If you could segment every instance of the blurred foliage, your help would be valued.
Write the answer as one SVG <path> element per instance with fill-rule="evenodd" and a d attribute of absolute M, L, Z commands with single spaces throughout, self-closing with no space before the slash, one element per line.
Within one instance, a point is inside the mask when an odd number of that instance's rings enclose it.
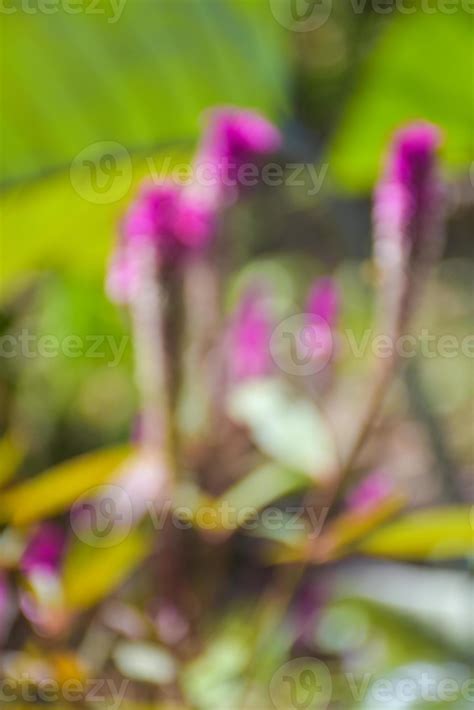
<path fill-rule="evenodd" d="M 450 332 L 461 341 L 470 333 L 472 267 L 467 252 L 469 202 L 455 190 L 459 176 L 466 178 L 472 156 L 471 18 L 468 13 L 377 13 L 371 6 L 338 5 L 324 24 L 312 32 L 291 33 L 275 20 L 269 3 L 256 0 L 129 0 L 115 18 L 112 4 L 103 0 L 95 6 L 105 13 L 0 14 L 4 71 L 2 76 L 0 220 L 2 239 L 0 334 L 52 335 L 61 342 L 72 334 L 88 346 L 88 338 L 104 335 L 99 358 L 87 354 L 1 358 L 0 396 L 5 403 L 0 425 L 0 564 L 10 578 L 5 590 L 12 599 L 5 623 L 11 648 L 0 654 L 1 677 L 18 678 L 39 668 L 50 678 L 101 676 L 131 683 L 122 710 L 219 710 L 225 706 L 271 708 L 269 689 L 276 671 L 293 659 L 320 658 L 331 671 L 335 704 L 353 710 L 378 710 L 369 696 L 377 680 L 418 679 L 423 672 L 461 683 L 468 679 L 471 647 L 468 567 L 472 550 L 472 512 L 467 502 L 472 468 L 472 368 L 469 356 L 418 358 L 396 381 L 370 449 L 353 474 L 356 482 L 381 461 L 394 486 L 394 494 L 375 510 L 355 514 L 340 506 L 319 540 L 322 553 L 307 545 L 308 521 L 296 532 L 288 515 L 276 532 L 263 525 L 210 530 L 193 514 L 201 503 L 215 513 L 224 503 L 240 511 L 319 504 L 318 492 L 337 465 L 336 451 L 344 443 L 371 379 L 371 344 L 359 356 L 347 345 L 347 330 L 360 345 L 374 317 L 374 273 L 360 256 L 368 253 L 368 197 L 393 130 L 408 120 L 423 118 L 439 123 L 445 133 L 444 163 L 454 180 L 448 230 L 462 235 L 454 258 L 445 259 L 430 282 L 413 333 L 424 327 L 437 337 Z M 330 165 L 320 193 L 309 195 L 307 185 L 265 191 L 228 213 L 228 250 L 236 257 L 223 296 L 227 316 L 253 279 L 261 279 L 274 291 L 276 320 L 301 307 L 313 276 L 330 272 L 344 295 L 330 406 L 321 408 L 296 386 L 274 381 L 234 393 L 234 415 L 252 445 L 230 447 L 225 420 L 215 423 L 216 448 L 192 446 L 182 462 L 185 479 L 170 507 L 190 506 L 192 523 L 163 564 L 160 555 L 168 530 L 152 531 L 139 510 L 130 533 L 109 548 L 94 547 L 69 534 L 56 587 L 60 603 L 53 610 L 57 636 L 28 614 L 44 592 L 43 579 L 26 581 L 20 558 L 41 521 L 50 518 L 69 531 L 69 507 L 92 488 L 118 482 L 133 449 L 128 442 L 139 429 L 129 322 L 103 295 L 104 268 L 120 219 L 142 180 L 187 162 L 196 141 L 201 113 L 212 105 L 228 103 L 256 108 L 283 126 L 286 152 L 277 159 Z M 91 176 L 112 149 L 121 178 L 109 202 L 91 188 Z M 170 570 L 178 575 L 171 611 L 156 602 Z M 402 706 L 410 710 L 447 707 L 417 699 Z M 304 573 L 273 562 L 311 561 Z M 364 695 L 359 702 L 346 682 L 349 676 Z M 463 710 L 467 703 L 458 697 L 448 707 Z M 64 710 L 71 705 L 50 703 L 51 710 Z M 342 191 L 357 193 L 363 200 L 349 199 Z M 111 697 L 93 707 L 111 707 Z"/>
<path fill-rule="evenodd" d="M 380 171 L 382 157 L 390 136 L 398 126 L 410 121 L 423 118 L 439 125 L 443 130 L 445 143 L 443 154 L 448 166 L 461 172 L 469 163 L 473 154 L 472 115 L 468 108 L 471 101 L 472 22 L 468 14 L 460 11 L 447 15 L 441 12 L 426 13 L 416 9 L 418 3 L 414 2 L 412 16 L 397 12 L 368 59 L 357 88 L 350 100 L 338 129 L 333 138 L 333 145 L 328 157 L 332 171 L 344 186 L 353 190 L 366 190 L 372 186 Z M 449 47 L 449 62 L 443 52 L 441 47 Z"/>
<path fill-rule="evenodd" d="M 2 37 L 5 62 L 1 132 L 9 137 L 2 154 L 3 179 L 9 181 L 36 176 L 54 168 L 68 165 L 81 150 L 98 141 L 114 140 L 132 151 L 194 138 L 198 132 L 198 118 L 207 107 L 220 103 L 251 105 L 274 116 L 288 105 L 283 81 L 287 73 L 282 52 L 284 36 L 261 2 L 254 0 L 239 1 L 186 0 L 177 3 L 142 0 L 114 4 L 101 0 L 88 12 L 87 0 L 81 0 L 72 14 L 60 6 L 55 13 L 22 13 L 20 1 L 16 13 L 2 15 Z"/>

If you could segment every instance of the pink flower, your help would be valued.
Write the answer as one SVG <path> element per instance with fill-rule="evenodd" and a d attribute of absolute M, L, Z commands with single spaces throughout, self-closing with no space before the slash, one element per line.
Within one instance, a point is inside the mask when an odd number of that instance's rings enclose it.
<path fill-rule="evenodd" d="M 348 498 L 348 507 L 352 510 L 361 512 L 365 512 L 376 507 L 378 505 L 392 493 L 393 486 L 389 478 L 385 472 L 378 470 L 368 475 L 350 494 Z"/>
<path fill-rule="evenodd" d="M 323 277 L 314 282 L 310 290 L 307 303 L 307 312 L 325 321 L 330 328 L 334 327 L 337 323 L 340 307 L 340 296 L 338 288 L 333 279 L 329 277 Z"/>
<path fill-rule="evenodd" d="M 394 138 L 385 174 L 376 190 L 374 206 L 374 218 L 376 238 L 400 243 L 403 247 L 411 252 L 418 252 L 425 242 L 435 237 L 439 229 L 442 205 L 443 190 L 438 173 L 437 152 L 441 142 L 441 135 L 437 127 L 428 123 L 414 123 L 399 131 Z"/>
<path fill-rule="evenodd" d="M 166 266 L 177 264 L 194 251 L 204 249 L 213 238 L 216 228 L 216 213 L 204 206 L 198 195 L 186 190 L 182 187 L 168 184 L 156 185 L 146 184 L 131 207 L 123 222 L 121 239 L 110 262 L 106 283 L 106 291 L 112 301 L 124 304 L 132 299 L 142 276 L 142 252 L 151 253 L 157 264 Z"/>
<path fill-rule="evenodd" d="M 40 570 L 51 572 L 55 572 L 59 567 L 64 549 L 65 539 L 64 533 L 61 527 L 52 523 L 42 523 L 30 540 L 27 545 L 20 562 L 20 567 L 24 574 L 28 574 Z"/>
<path fill-rule="evenodd" d="M 145 185 L 139 197 L 132 206 L 124 221 L 123 229 L 124 237 L 128 243 L 135 245 L 145 242 L 156 246 L 160 257 L 166 261 L 177 257 L 184 246 L 198 248 L 206 246 L 214 234 L 215 222 L 213 213 L 205 207 L 195 195 L 181 186 L 166 184 L 156 185 Z"/>
<path fill-rule="evenodd" d="M 241 164 L 250 159 L 275 152 L 279 148 L 281 141 L 280 133 L 274 125 L 257 113 L 250 111 L 227 107 L 213 111 L 210 116 L 207 140 L 204 145 L 205 151 L 210 156 L 225 158 L 234 163 Z"/>
<path fill-rule="evenodd" d="M 65 620 L 65 612 L 63 607 L 62 590 L 60 576 L 60 568 L 65 547 L 65 534 L 61 527 L 53 523 L 42 523 L 38 528 L 29 541 L 20 562 L 20 568 L 24 575 L 28 584 L 25 588 L 20 591 L 20 608 L 27 619 L 45 634 L 54 634 L 62 628 Z"/>
<path fill-rule="evenodd" d="M 332 359 L 334 351 L 334 336 L 333 331 L 337 325 L 340 307 L 340 297 L 338 287 L 331 277 L 322 277 L 314 282 L 309 293 L 306 308 L 307 320 L 306 327 L 301 331 L 297 346 L 302 350 L 301 357 L 311 351 L 313 360 L 319 360 L 323 363 L 327 363 Z"/>
<path fill-rule="evenodd" d="M 229 347 L 230 367 L 231 380 L 238 381 L 265 376 L 271 372 L 272 366 L 269 345 L 272 329 L 271 320 L 267 309 L 263 301 L 262 295 L 257 289 L 252 289 L 245 294 L 238 307 L 231 326 Z"/>
<path fill-rule="evenodd" d="M 240 168 L 247 164 L 253 165 L 264 156 L 275 152 L 281 144 L 281 134 L 275 126 L 256 112 L 230 107 L 213 110 L 209 115 L 208 125 L 196 161 L 197 171 L 206 176 L 206 185 L 201 185 L 200 190 L 206 203 L 219 206 L 230 203 L 236 199 L 244 182 L 239 173 Z"/>
<path fill-rule="evenodd" d="M 119 304 L 126 304 L 130 302 L 137 290 L 140 280 L 141 273 L 139 256 L 135 248 L 122 239 L 116 248 L 110 259 L 106 279 L 106 291 L 107 295 L 112 302 Z"/>
<path fill-rule="evenodd" d="M 143 261 L 156 258 L 157 265 L 166 267 L 181 264 L 190 254 L 204 250 L 215 236 L 219 211 L 237 197 L 239 181 L 238 170 L 242 164 L 275 150 L 281 141 L 278 130 L 264 118 L 255 113 L 231 108 L 223 108 L 211 113 L 207 132 L 195 163 L 195 181 L 187 186 L 169 183 L 145 185 L 123 220 L 121 240 L 111 261 L 107 278 L 106 290 L 111 300 L 120 303 L 129 303 L 135 293 L 142 277 Z"/>

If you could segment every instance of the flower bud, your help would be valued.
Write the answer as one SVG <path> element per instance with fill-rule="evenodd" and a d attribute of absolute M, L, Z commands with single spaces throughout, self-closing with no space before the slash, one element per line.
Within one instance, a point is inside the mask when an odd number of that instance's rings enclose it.
<path fill-rule="evenodd" d="M 396 134 L 393 142 L 385 174 L 376 190 L 373 214 L 378 253 L 383 257 L 392 254 L 396 256 L 401 250 L 405 256 L 413 258 L 421 257 L 424 250 L 430 251 L 429 243 L 438 239 L 442 209 L 443 188 L 438 172 L 437 152 L 441 141 L 440 131 L 431 124 L 419 122 L 410 125 Z"/>
<path fill-rule="evenodd" d="M 272 363 L 269 346 L 272 329 L 271 319 L 262 294 L 258 289 L 254 288 L 246 293 L 239 304 L 230 329 L 229 346 L 230 376 L 233 382 L 254 378 L 260 378 L 270 373 L 272 369 Z"/>

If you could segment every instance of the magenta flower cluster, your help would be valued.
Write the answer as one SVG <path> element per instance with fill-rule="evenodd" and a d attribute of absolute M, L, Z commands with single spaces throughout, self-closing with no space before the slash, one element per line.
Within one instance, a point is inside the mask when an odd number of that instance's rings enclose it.
<path fill-rule="evenodd" d="M 239 193 L 238 184 L 232 176 L 243 164 L 275 151 L 280 145 L 280 134 L 272 124 L 256 113 L 232 108 L 225 108 L 210 112 L 208 124 L 195 160 L 195 166 L 205 164 L 213 168 L 215 179 L 209 184 L 201 185 L 196 183 L 187 186 L 169 183 L 144 185 L 138 198 L 129 211 L 123 222 L 121 239 L 109 269 L 107 289 L 112 300 L 123 303 L 130 301 L 136 281 L 140 278 L 140 248 L 145 247 L 151 251 L 159 264 L 170 265 L 179 263 L 189 254 L 206 248 L 215 237 L 220 211 L 237 198 Z"/>
<path fill-rule="evenodd" d="M 440 221 L 440 209 L 442 202 L 442 187 L 437 168 L 437 154 L 441 141 L 441 136 L 437 127 L 426 122 L 416 122 L 404 128 L 395 135 L 385 174 L 378 186 L 375 194 L 374 211 L 374 223 L 376 239 L 386 240 L 393 246 L 398 244 L 409 252 L 417 252 L 428 240 L 432 239 Z"/>
<path fill-rule="evenodd" d="M 231 325 L 228 352 L 230 367 L 230 376 L 233 381 L 239 381 L 266 376 L 272 373 L 275 366 L 271 356 L 270 341 L 276 324 L 270 307 L 269 288 L 264 289 L 260 284 L 251 286 L 240 300 Z M 332 332 L 337 326 L 340 310 L 340 292 L 335 280 L 330 277 L 322 277 L 315 280 L 309 290 L 305 309 L 306 321 L 302 327 L 310 326 L 313 330 L 313 336 L 317 337 L 322 350 L 332 349 Z"/>

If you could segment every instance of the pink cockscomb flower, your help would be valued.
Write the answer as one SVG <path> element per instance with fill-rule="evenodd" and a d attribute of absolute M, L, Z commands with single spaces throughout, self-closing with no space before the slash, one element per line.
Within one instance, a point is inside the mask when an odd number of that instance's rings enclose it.
<path fill-rule="evenodd" d="M 212 112 L 210 117 L 207 150 L 210 155 L 226 158 L 230 161 L 241 164 L 252 158 L 274 152 L 279 148 L 281 141 L 280 133 L 274 125 L 256 112 L 234 108 L 221 108 Z"/>
<path fill-rule="evenodd" d="M 376 189 L 373 210 L 375 259 L 381 280 L 381 314 L 384 320 L 384 327 L 391 327 L 397 332 L 404 328 L 424 279 L 424 275 L 439 254 L 442 244 L 442 221 L 444 198 L 444 191 L 438 168 L 437 152 L 441 142 L 440 132 L 434 125 L 417 121 L 401 130 L 395 135 L 384 176 Z"/>
<path fill-rule="evenodd" d="M 438 170 L 437 153 L 441 143 L 441 134 L 437 127 L 428 123 L 416 122 L 397 132 L 393 141 L 385 173 L 375 192 L 374 211 L 375 239 L 394 244 L 400 243 L 411 255 L 423 250 L 425 243 L 436 239 L 441 221 L 443 189 Z"/>
<path fill-rule="evenodd" d="M 325 321 L 330 328 L 336 327 L 340 308 L 340 297 L 339 290 L 334 280 L 330 277 L 323 277 L 315 281 L 311 288 L 308 297 L 306 309 L 308 313 Z"/>
<path fill-rule="evenodd" d="M 146 184 L 123 221 L 121 238 L 109 265 L 106 284 L 106 290 L 112 301 L 119 303 L 128 303 L 133 297 L 142 276 L 141 260 L 151 258 L 156 259 L 156 264 L 168 266 L 179 263 L 189 254 L 206 248 L 215 233 L 216 225 L 216 213 L 204 205 L 198 194 L 177 185 L 165 184 L 156 185 Z"/>
<path fill-rule="evenodd" d="M 246 186 L 246 179 L 239 172 L 242 167 L 249 165 L 253 166 L 266 155 L 273 154 L 281 145 L 281 135 L 278 129 L 270 122 L 258 113 L 233 107 L 225 107 L 210 112 L 206 131 L 196 161 L 196 174 L 206 176 L 206 185 L 197 185 L 206 203 L 217 206 L 231 202 L 238 196 L 240 189 Z M 252 184 L 258 179 L 252 172 Z"/>
<path fill-rule="evenodd" d="M 62 627 L 65 618 L 60 577 L 60 569 L 65 548 L 65 534 L 61 527 L 52 523 L 43 523 L 38 528 L 29 541 L 20 561 L 20 568 L 27 584 L 20 592 L 20 608 L 27 619 L 45 634 L 55 633 Z"/>
<path fill-rule="evenodd" d="M 340 297 L 339 290 L 334 280 L 330 277 L 323 277 L 316 280 L 310 288 L 306 306 L 307 322 L 305 328 L 300 334 L 299 347 L 303 350 L 302 354 L 312 352 L 313 359 L 326 363 L 334 356 L 334 331 L 337 325 L 340 307 Z"/>
<path fill-rule="evenodd" d="M 212 237 L 215 225 L 214 214 L 203 205 L 197 195 L 179 185 L 160 184 L 158 185 L 146 185 L 124 220 L 123 231 L 125 239 L 131 244 L 136 245 L 145 242 L 157 248 L 160 258 L 166 260 L 175 258 L 183 246 L 197 248 L 206 246 Z"/>
<path fill-rule="evenodd" d="M 43 523 L 34 534 L 28 543 L 23 553 L 20 563 L 20 567 L 23 573 L 27 574 L 38 570 L 42 570 L 52 572 L 56 571 L 59 567 L 65 544 L 65 537 L 62 528 L 52 523 Z"/>
<path fill-rule="evenodd" d="M 257 289 L 251 289 L 243 297 L 238 307 L 230 328 L 229 347 L 230 377 L 234 381 L 240 381 L 248 379 L 262 377 L 269 374 L 272 369 L 272 362 L 269 347 L 270 338 L 272 333 L 271 318 L 261 292 Z"/>
<path fill-rule="evenodd" d="M 364 512 L 374 508 L 390 496 L 393 492 L 393 485 L 389 476 L 384 471 L 378 470 L 368 475 L 349 495 L 347 500 L 349 509 L 359 512 Z"/>
<path fill-rule="evenodd" d="M 168 183 L 145 185 L 123 220 L 121 238 L 110 263 L 106 286 L 107 292 L 112 301 L 124 304 L 131 302 L 143 277 L 144 263 L 155 260 L 157 267 L 181 265 L 191 255 L 204 252 L 216 235 L 219 212 L 227 205 L 235 200 L 241 186 L 239 168 L 246 163 L 253 161 L 277 149 L 280 143 L 280 134 L 273 125 L 257 113 L 231 108 L 223 108 L 211 112 L 206 133 L 194 164 L 194 181 L 188 185 Z"/>

